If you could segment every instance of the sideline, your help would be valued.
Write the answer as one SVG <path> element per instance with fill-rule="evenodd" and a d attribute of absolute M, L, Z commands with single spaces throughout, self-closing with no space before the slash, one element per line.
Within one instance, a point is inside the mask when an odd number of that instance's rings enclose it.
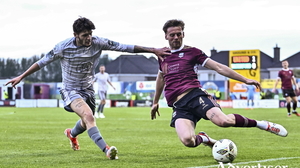
<path fill-rule="evenodd" d="M 256 161 L 242 162 L 236 163 L 232 163 L 233 166 L 238 165 L 244 164 L 259 163 L 274 161 L 283 160 L 295 159 L 299 159 L 300 157 L 285 157 L 281 158 L 277 158 L 262 160 Z M 220 165 L 218 164 L 214 165 L 207 166 L 191 167 L 187 167 L 190 168 L 210 168 L 214 167 L 216 168 Z"/>

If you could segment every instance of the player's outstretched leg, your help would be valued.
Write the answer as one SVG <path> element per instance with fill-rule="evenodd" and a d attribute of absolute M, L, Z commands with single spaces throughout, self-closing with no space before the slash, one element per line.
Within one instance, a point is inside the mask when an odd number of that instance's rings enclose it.
<path fill-rule="evenodd" d="M 118 159 L 117 152 L 118 154 L 118 151 L 116 147 L 114 146 L 110 146 L 112 147 L 107 146 L 108 150 L 107 149 L 106 155 L 109 159 L 114 160 L 114 159 Z"/>
<path fill-rule="evenodd" d="M 71 133 L 71 129 L 69 128 L 65 130 L 64 133 L 68 138 L 70 142 L 71 148 L 74 150 L 79 150 L 80 149 L 79 144 L 77 138 L 78 137 L 72 137 Z"/>
<path fill-rule="evenodd" d="M 202 139 L 203 141 L 202 142 L 205 146 L 209 146 L 211 149 L 213 146 L 217 141 L 218 140 L 213 139 L 210 137 L 204 132 L 199 132 L 198 134 Z"/>
<path fill-rule="evenodd" d="M 264 122 L 267 126 L 266 130 L 265 128 L 261 128 L 259 129 L 263 129 L 267 131 L 280 136 L 285 137 L 288 135 L 288 132 L 282 125 L 274 123 L 267 121 L 262 121 L 260 122 Z"/>

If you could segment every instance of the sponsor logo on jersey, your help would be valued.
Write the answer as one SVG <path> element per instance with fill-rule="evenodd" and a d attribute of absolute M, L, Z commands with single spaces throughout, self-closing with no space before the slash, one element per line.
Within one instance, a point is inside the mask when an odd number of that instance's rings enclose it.
<path fill-rule="evenodd" d="M 184 55 L 184 53 L 179 53 L 179 56 L 178 57 L 182 58 Z"/>
<path fill-rule="evenodd" d="M 112 46 L 117 46 L 118 44 L 118 43 L 114 41 L 108 40 L 108 44 Z"/>

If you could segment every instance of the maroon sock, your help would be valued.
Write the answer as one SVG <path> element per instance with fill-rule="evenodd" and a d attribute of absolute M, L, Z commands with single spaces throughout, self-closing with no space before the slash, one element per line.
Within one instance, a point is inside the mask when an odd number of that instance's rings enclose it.
<path fill-rule="evenodd" d="M 291 107 L 290 103 L 287 103 L 287 107 L 286 105 L 288 113 L 290 113 L 291 109 Z"/>
<path fill-rule="evenodd" d="M 250 119 L 245 117 L 238 114 L 232 114 L 235 116 L 235 120 L 236 122 L 234 126 L 235 127 L 256 127 L 257 123 L 256 120 Z"/>
<path fill-rule="evenodd" d="M 203 141 L 203 140 L 200 135 L 196 135 L 195 144 L 195 146 L 193 147 L 199 146 Z"/>

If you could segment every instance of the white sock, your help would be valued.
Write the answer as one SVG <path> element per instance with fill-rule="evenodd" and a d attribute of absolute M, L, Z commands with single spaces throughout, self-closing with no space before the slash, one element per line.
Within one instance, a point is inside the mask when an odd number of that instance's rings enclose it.
<path fill-rule="evenodd" d="M 203 142 L 203 143 L 207 143 L 209 141 L 207 137 L 202 135 L 198 135 L 202 138 Z"/>
<path fill-rule="evenodd" d="M 261 128 L 259 129 L 267 130 L 268 126 L 268 122 L 264 121 L 255 121 L 257 122 L 257 126 L 255 127 Z"/>

